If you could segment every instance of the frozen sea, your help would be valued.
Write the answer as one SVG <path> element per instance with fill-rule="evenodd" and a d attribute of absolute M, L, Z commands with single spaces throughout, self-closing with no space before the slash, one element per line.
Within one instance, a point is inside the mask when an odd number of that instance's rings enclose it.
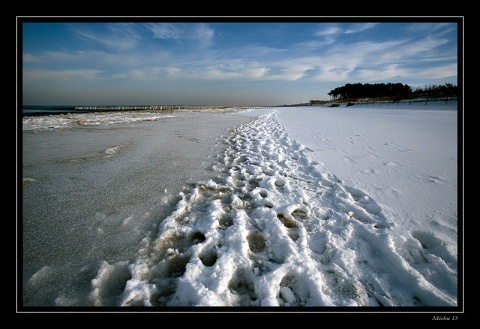
<path fill-rule="evenodd" d="M 19 303 L 25 308 L 71 306 L 127 308 L 133 306 L 168 310 L 177 307 L 222 307 L 261 310 L 283 307 L 320 311 L 327 307 L 410 307 L 439 307 L 454 311 L 462 304 L 463 199 L 460 162 L 463 148 L 457 102 L 418 104 L 362 105 L 347 107 L 290 107 L 256 108 L 239 111 L 175 111 L 169 114 L 138 112 L 88 113 L 23 118 L 22 151 L 22 201 L 20 250 L 22 255 Z"/>

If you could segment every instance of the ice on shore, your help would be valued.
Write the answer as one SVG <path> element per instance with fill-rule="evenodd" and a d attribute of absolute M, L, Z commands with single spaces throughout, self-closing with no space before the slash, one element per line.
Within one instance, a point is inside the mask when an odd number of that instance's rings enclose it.
<path fill-rule="evenodd" d="M 51 129 L 68 128 L 80 125 L 106 125 L 131 123 L 143 121 L 152 121 L 169 118 L 174 118 L 174 115 L 170 115 L 146 112 L 134 111 L 129 112 L 113 112 L 91 113 L 77 113 L 57 115 L 51 115 L 27 117 L 23 117 L 23 130 Z"/>

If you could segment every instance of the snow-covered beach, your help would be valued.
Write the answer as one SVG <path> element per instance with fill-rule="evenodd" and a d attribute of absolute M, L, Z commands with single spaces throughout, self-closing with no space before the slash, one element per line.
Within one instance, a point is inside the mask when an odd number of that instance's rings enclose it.
<path fill-rule="evenodd" d="M 269 306 L 309 308 L 370 306 L 374 307 L 457 307 L 460 303 L 461 282 L 459 260 L 462 213 L 458 213 L 458 127 L 456 101 L 447 104 L 432 102 L 427 105 L 354 106 L 350 108 L 294 107 L 254 109 L 240 112 L 188 111 L 142 117 L 120 113 L 116 119 L 105 120 L 109 114 L 79 115 L 61 123 L 59 115 L 47 123 L 45 117 L 24 119 L 23 144 L 23 184 L 22 249 L 24 257 L 22 278 L 23 306 L 119 306 L 159 307 L 162 312 L 170 308 L 198 306 L 247 307 L 265 309 Z"/>

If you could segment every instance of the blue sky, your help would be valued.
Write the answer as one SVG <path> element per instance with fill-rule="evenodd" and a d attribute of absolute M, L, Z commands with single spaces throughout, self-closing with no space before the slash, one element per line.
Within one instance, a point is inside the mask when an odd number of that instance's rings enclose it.
<path fill-rule="evenodd" d="M 20 19 L 22 53 L 21 57 L 23 88 L 23 103 L 30 105 L 148 105 L 152 104 L 193 105 L 249 105 L 262 106 L 303 103 L 315 99 L 329 99 L 328 93 L 333 89 L 349 83 L 403 83 L 415 88 L 433 84 L 458 83 L 459 52 L 457 38 L 459 21 L 447 18 L 428 21 L 409 19 L 403 22 L 362 19 L 347 23 L 346 19 L 325 21 L 313 18 L 301 21 L 285 20 L 252 22 L 227 20 L 221 21 L 195 19 L 196 22 L 186 22 L 182 19 L 167 22 L 159 18 L 149 21 L 143 20 L 114 19 L 91 21 L 70 20 L 60 21 Z"/>

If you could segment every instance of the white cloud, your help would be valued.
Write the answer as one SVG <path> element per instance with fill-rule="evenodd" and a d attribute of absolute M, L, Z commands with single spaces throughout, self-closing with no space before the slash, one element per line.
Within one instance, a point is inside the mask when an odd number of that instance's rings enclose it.
<path fill-rule="evenodd" d="M 346 65 L 341 65 L 333 63 L 327 64 L 322 64 L 317 73 L 313 78 L 316 81 L 333 81 L 337 82 L 342 81 L 349 81 L 349 74 L 353 71 L 354 67 Z"/>
<path fill-rule="evenodd" d="M 180 26 L 180 25 L 169 23 L 149 23 L 145 25 L 147 29 L 151 31 L 153 34 L 154 38 L 163 39 L 177 39 L 181 38 L 184 33 L 184 31 Z"/>
<path fill-rule="evenodd" d="M 391 79 L 395 78 L 406 79 L 424 79 L 428 80 L 448 78 L 457 75 L 457 66 L 453 64 L 442 65 L 429 68 L 402 68 L 401 66 L 392 64 L 376 69 L 363 69 L 356 71 L 354 76 L 352 78 L 363 81 L 370 81 Z"/>
<path fill-rule="evenodd" d="M 315 49 L 318 48 L 331 44 L 335 42 L 335 39 L 331 37 L 325 37 L 322 41 L 314 40 L 298 45 L 307 48 Z"/>
<path fill-rule="evenodd" d="M 409 78 L 420 79 L 424 79 L 428 80 L 433 79 L 439 79 L 457 76 L 458 70 L 457 64 L 445 64 L 447 65 L 442 65 L 430 68 L 418 70 L 410 70 L 405 76 Z"/>
<path fill-rule="evenodd" d="M 345 34 L 348 34 L 361 32 L 369 29 L 374 27 L 379 23 L 357 23 L 359 24 L 354 24 L 349 28 L 344 31 Z"/>
<path fill-rule="evenodd" d="M 378 24 L 376 23 L 356 23 L 358 24 L 353 24 L 348 28 L 344 29 L 337 25 L 328 26 L 327 28 L 321 29 L 316 32 L 315 35 L 323 37 L 332 36 L 340 34 L 349 34 L 361 32 L 374 27 Z"/>
<path fill-rule="evenodd" d="M 386 42 L 363 42 L 347 45 L 340 44 L 333 47 L 325 54 L 321 55 L 321 62 L 325 65 L 335 65 L 346 66 L 351 68 L 367 66 L 368 67 L 382 67 L 392 64 L 408 63 L 412 64 L 433 60 L 429 54 L 439 54 L 436 50 L 437 47 L 443 44 L 446 40 L 427 38 L 412 43 L 405 39 L 394 40 Z M 419 54 L 424 55 L 419 57 Z"/>
<path fill-rule="evenodd" d="M 232 50 L 210 50 L 181 52 L 177 54 L 160 49 L 158 45 L 123 51 L 87 50 L 72 52 L 51 51 L 40 54 L 24 54 L 24 63 L 36 63 L 74 64 L 70 68 L 86 67 L 82 70 L 24 70 L 25 79 L 54 78 L 58 79 L 79 78 L 97 78 L 99 73 L 104 77 L 111 77 L 138 80 L 167 79 L 223 80 L 228 79 L 252 79 L 293 81 L 312 78 L 316 81 L 347 81 L 353 79 L 367 80 L 396 77 L 412 77 L 416 74 L 424 76 L 426 71 L 435 76 L 451 76 L 456 74 L 456 65 L 448 67 L 442 65 L 439 69 L 417 70 L 412 67 L 420 63 L 454 59 L 454 54 L 438 52 L 439 46 L 445 44 L 448 40 L 430 35 L 424 39 L 413 42 L 406 38 L 382 42 L 369 41 L 346 44 L 337 41 L 329 47 L 318 47 L 334 41 L 333 37 L 337 34 L 363 31 L 376 25 L 368 23 L 351 26 L 349 30 L 341 29 L 337 26 L 331 26 L 327 29 L 317 32 L 316 36 L 323 36 L 325 41 L 315 40 L 297 45 L 291 50 L 260 45 L 250 45 Z M 143 24 L 157 38 L 181 40 L 197 40 L 204 46 L 212 41 L 216 32 L 206 24 L 167 23 Z M 122 24 L 108 27 L 114 34 L 113 40 L 130 35 L 135 42 L 140 41 L 135 30 L 127 25 Z M 98 34 L 83 31 L 83 37 L 98 41 Z"/>
<path fill-rule="evenodd" d="M 330 36 L 342 33 L 343 31 L 342 29 L 337 26 L 328 26 L 330 27 L 323 29 L 319 30 L 314 34 L 317 36 L 322 36 L 322 37 L 326 36 Z"/>
<path fill-rule="evenodd" d="M 256 78 L 256 79 L 260 78 L 265 77 L 269 70 L 268 68 L 264 67 L 261 67 L 257 68 L 253 68 L 246 71 L 246 75 L 250 78 Z"/>
<path fill-rule="evenodd" d="M 172 58 L 171 54 L 164 51 L 157 50 L 153 51 L 142 51 L 138 50 L 127 52 L 108 52 L 96 50 L 81 50 L 83 51 L 69 52 L 50 51 L 39 54 L 24 54 L 24 63 L 38 63 L 64 65 L 79 65 L 88 66 L 89 69 L 98 69 L 105 70 L 108 68 L 127 68 L 136 66 L 153 65 L 166 62 L 170 58 Z"/>
<path fill-rule="evenodd" d="M 162 68 L 166 73 L 168 77 L 177 77 L 182 73 L 182 69 L 175 67 L 164 67 L 166 68 Z"/>
<path fill-rule="evenodd" d="M 198 40 L 205 44 L 210 44 L 213 39 L 215 33 L 214 30 L 207 26 L 208 25 L 203 23 L 198 25 L 194 25 L 192 34 L 192 38 L 196 40 Z"/>
<path fill-rule="evenodd" d="M 399 50 L 404 57 L 409 56 L 418 56 L 420 52 L 425 54 L 432 53 L 439 54 L 435 49 L 449 41 L 446 39 L 438 39 L 429 36 L 421 40 L 407 44 Z"/>
<path fill-rule="evenodd" d="M 184 23 L 149 23 L 144 26 L 153 33 L 153 37 L 159 39 L 187 40 L 195 40 L 199 41 L 204 44 L 210 44 L 215 34 L 214 30 L 204 23 L 197 23 L 190 24 Z"/>
<path fill-rule="evenodd" d="M 192 74 L 192 76 L 196 76 L 198 78 L 208 80 L 233 79 L 237 79 L 243 77 L 243 76 L 242 72 L 236 71 L 223 71 L 217 68 L 210 68 L 202 72 L 196 72 Z"/>
<path fill-rule="evenodd" d="M 418 33 L 420 32 L 425 34 L 426 33 L 431 34 L 429 33 L 437 32 L 442 29 L 446 28 L 444 32 L 448 32 L 452 30 L 455 26 L 455 23 L 439 23 L 427 22 L 423 22 L 421 23 L 416 23 L 409 25 L 408 25 L 406 30 L 411 32 L 414 33 Z"/>
<path fill-rule="evenodd" d="M 82 24 L 81 25 L 71 24 L 71 31 L 79 38 L 99 44 L 107 48 L 125 51 L 137 47 L 141 38 L 141 36 L 135 31 L 135 24 L 127 23 L 110 23 L 112 24 L 100 25 L 94 24 L 90 26 Z M 104 27 L 104 30 L 93 29 L 99 27 Z"/>
<path fill-rule="evenodd" d="M 360 69 L 354 72 L 352 78 L 362 81 L 372 81 L 389 79 L 396 78 L 403 78 L 408 76 L 408 70 L 401 68 L 398 65 L 392 64 L 388 65 L 381 67 L 381 66 L 375 69 Z"/>

